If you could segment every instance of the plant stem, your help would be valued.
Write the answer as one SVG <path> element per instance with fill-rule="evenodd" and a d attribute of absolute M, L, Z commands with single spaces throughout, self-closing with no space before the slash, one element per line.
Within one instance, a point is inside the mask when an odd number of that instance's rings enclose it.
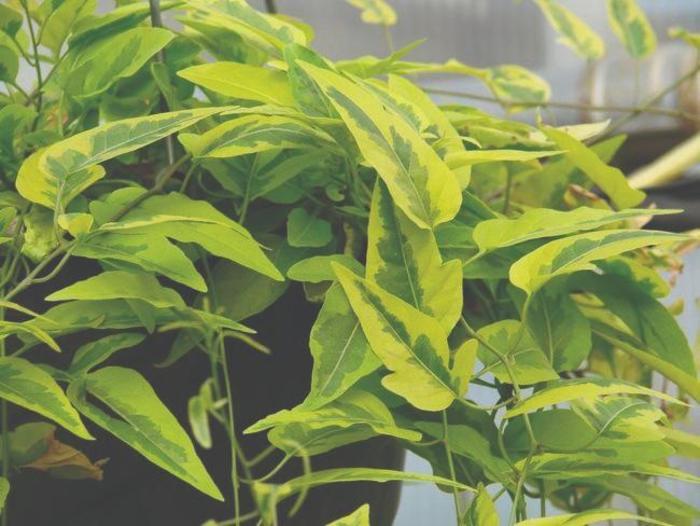
<path fill-rule="evenodd" d="M 526 101 L 512 101 L 500 99 L 490 96 L 464 92 L 434 88 L 425 88 L 426 92 L 434 94 L 482 101 L 502 105 L 506 107 L 513 106 L 518 106 L 531 108 L 542 107 L 558 108 L 583 111 L 620 112 L 633 114 L 646 113 L 664 115 L 674 117 L 679 117 L 695 121 L 700 120 L 700 116 L 695 116 L 679 110 L 658 107 L 651 105 L 647 107 L 639 106 L 609 105 L 592 105 L 580 103 L 557 101 L 544 101 L 540 102 Z"/>
<path fill-rule="evenodd" d="M 34 28 L 30 12 L 28 7 L 27 0 L 20 0 L 20 2 L 27 20 L 30 37 L 34 55 L 34 66 L 37 78 L 37 101 L 36 105 L 37 117 L 34 122 L 32 129 L 35 129 L 42 106 L 43 100 L 43 96 L 42 92 L 43 88 L 43 80 L 38 49 L 38 43 L 35 35 Z"/>
<path fill-rule="evenodd" d="M 447 410 L 442 410 L 443 434 L 443 442 L 448 463 L 451 480 L 456 483 L 457 482 L 455 469 L 449 438 L 449 429 L 447 415 Z M 456 487 L 453 487 L 452 490 L 455 509 L 457 526 L 460 526 L 461 520 L 461 515 L 459 493 Z"/>
<path fill-rule="evenodd" d="M 231 476 L 234 495 L 234 526 L 240 525 L 240 505 L 238 465 L 237 441 L 235 431 L 235 426 L 233 402 L 233 398 L 229 373 L 228 368 L 228 361 L 226 355 L 223 334 L 218 336 L 221 363 L 224 377 L 226 392 L 228 415 L 228 431 L 230 436 L 231 456 Z"/>
<path fill-rule="evenodd" d="M 628 114 L 621 117 L 613 122 L 599 139 L 600 140 L 611 135 L 627 123 L 641 114 L 646 112 L 648 113 L 650 108 L 662 99 L 668 94 L 674 91 L 684 83 L 694 77 L 700 70 L 700 61 L 698 61 L 692 69 L 677 79 L 659 92 L 649 97 L 645 100 L 636 108 Z"/>
<path fill-rule="evenodd" d="M 0 418 L 2 449 L 2 477 L 9 481 L 9 462 L 10 452 L 9 448 L 8 423 L 8 414 L 7 401 L 3 398 L 0 402 Z M 8 526 L 8 509 L 6 505 L 2 511 L 0 517 L 0 523 L 3 526 Z M 3 338 L 0 342 L 0 356 L 4 357 L 6 352 L 5 342 Z M 0 320 L 4 320 L 5 308 L 0 308 Z"/>
<path fill-rule="evenodd" d="M 151 24 L 154 27 L 163 27 L 163 23 L 161 13 L 159 0 L 149 0 Z M 175 158 L 174 151 L 174 141 L 172 135 L 168 135 L 165 139 L 166 151 L 166 157 L 169 164 L 173 164 Z M 163 64 L 165 63 L 165 53 L 163 49 L 159 49 L 157 56 L 157 61 Z M 160 101 L 160 110 L 161 112 L 169 110 L 165 99 L 161 94 Z"/>

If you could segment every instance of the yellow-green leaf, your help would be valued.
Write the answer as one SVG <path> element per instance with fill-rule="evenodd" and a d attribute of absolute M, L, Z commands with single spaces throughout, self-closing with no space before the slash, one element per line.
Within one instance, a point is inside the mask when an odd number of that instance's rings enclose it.
<path fill-rule="evenodd" d="M 464 518 L 465 522 L 465 526 L 499 526 L 500 522 L 499 517 L 494 502 L 483 485 L 478 486 L 478 493 L 467 510 Z"/>
<path fill-rule="evenodd" d="M 654 519 L 633 514 L 628 512 L 609 509 L 595 509 L 579 513 L 540 518 L 530 519 L 518 522 L 515 526 L 585 526 L 606 521 L 631 520 L 644 523 L 665 526 L 671 526 L 666 523 Z"/>
<path fill-rule="evenodd" d="M 364 504 L 350 514 L 327 524 L 327 526 L 370 526 L 370 508 L 368 504 Z"/>
<path fill-rule="evenodd" d="M 202 87 L 231 98 L 255 101 L 267 104 L 294 107 L 294 99 L 285 72 L 246 64 L 231 62 L 215 62 L 206 64 L 197 65 L 178 71 L 177 75 Z"/>
<path fill-rule="evenodd" d="M 386 187 L 379 179 L 373 192 L 368 230 L 366 277 L 390 293 L 400 298 L 422 312 L 437 319 L 448 333 L 454 326 L 462 312 L 462 280 L 461 263 L 456 260 L 443 263 L 433 231 L 420 229 L 405 216 L 393 203 Z"/>
<path fill-rule="evenodd" d="M 563 131 L 548 126 L 543 128 L 543 132 L 562 150 L 566 152 L 565 157 L 575 166 L 582 171 L 598 186 L 606 193 L 618 208 L 627 208 L 637 205 L 645 199 L 645 193 L 631 187 L 623 173 L 618 169 L 610 166 L 603 162 L 597 154 L 587 147 L 580 141 Z"/>
<path fill-rule="evenodd" d="M 490 162 L 509 161 L 526 162 L 555 155 L 561 154 L 561 151 L 536 151 L 514 150 L 502 149 L 504 150 L 471 150 L 459 152 L 448 155 L 447 160 L 448 166 L 453 169 L 461 168 L 461 167 Z"/>
<path fill-rule="evenodd" d="M 184 307 L 185 303 L 176 291 L 172 289 L 161 286 L 155 277 L 148 273 L 132 271 L 105 271 L 100 274 L 75 283 L 53 293 L 46 297 L 46 301 L 87 300 L 136 299 L 144 301 L 157 308 Z"/>
<path fill-rule="evenodd" d="M 0 397 L 12 403 L 37 413 L 52 420 L 81 438 L 88 439 L 92 438 L 88 431 L 83 424 L 77 412 L 70 403 L 68 399 L 57 383 L 46 371 L 24 359 L 15 357 L 0 357 Z"/>
<path fill-rule="evenodd" d="M 215 499 L 223 501 L 223 497 L 198 457 L 186 432 L 158 397 L 146 379 L 136 371 L 120 367 L 106 367 L 86 375 L 70 385 L 68 392 L 72 401 L 85 416 L 120 439 L 155 464 Z M 109 414 L 86 399 L 86 392 L 96 398 L 114 413 Z"/>
<path fill-rule="evenodd" d="M 82 19 L 92 14 L 95 9 L 97 4 L 96 0 L 65 0 L 62 2 L 44 2 L 41 6 L 57 6 L 48 15 L 42 23 L 40 44 L 50 49 L 56 57 L 58 56 L 64 43 L 76 24 Z"/>
<path fill-rule="evenodd" d="M 559 41 L 570 48 L 581 58 L 592 59 L 600 58 L 605 53 L 605 46 L 603 40 L 591 27 L 568 9 L 555 0 L 535 0 L 551 25 L 559 35 Z"/>
<path fill-rule="evenodd" d="M 614 33 L 623 44 L 630 55 L 635 58 L 642 58 L 649 55 L 656 49 L 657 41 L 656 35 L 647 17 L 635 0 L 606 0 L 609 23 Z"/>
<path fill-rule="evenodd" d="M 521 258 L 512 265 L 509 272 L 510 282 L 530 294 L 534 293 L 543 285 L 554 277 L 583 270 L 592 270 L 596 268 L 592 262 L 651 245 L 678 242 L 685 240 L 686 236 L 657 231 L 633 230 L 604 230 L 574 235 L 552 241 L 538 248 Z"/>
<path fill-rule="evenodd" d="M 226 122 L 200 135 L 188 133 L 180 134 L 179 140 L 194 157 L 210 157 L 225 158 L 272 150 L 291 149 L 302 149 L 313 150 L 317 149 L 334 150 L 339 149 L 332 137 L 325 132 L 296 119 L 281 116 L 250 115 Z"/>
<path fill-rule="evenodd" d="M 139 70 L 159 51 L 172 41 L 175 35 L 167 29 L 152 27 L 136 27 L 100 39 L 85 46 L 74 47 L 69 50 L 59 65 L 54 80 L 69 95 L 83 99 L 93 97 L 102 93 L 115 83 L 118 79 L 132 76 Z"/>
<path fill-rule="evenodd" d="M 397 16 L 395 10 L 384 0 L 345 0 L 350 4 L 361 10 L 361 15 L 363 22 L 370 24 L 378 24 L 386 26 L 390 26 L 395 24 L 397 20 Z"/>
<path fill-rule="evenodd" d="M 429 411 L 438 411 L 447 408 L 457 396 L 448 367 L 449 351 L 446 332 L 436 320 L 424 314 L 399 298 L 388 293 L 373 283 L 362 279 L 343 267 L 334 264 L 335 272 L 373 350 L 391 372 L 382 379 L 382 384 L 389 390 L 403 397 L 417 408 Z"/>
<path fill-rule="evenodd" d="M 305 63 L 300 64 L 319 86 L 338 112 L 355 139 L 360 150 L 368 163 L 374 167 L 387 186 L 396 205 L 421 228 L 429 228 L 452 219 L 458 211 L 461 201 L 461 191 L 455 176 L 437 154 L 403 118 L 385 110 L 381 103 L 370 91 L 338 74 Z"/>
<path fill-rule="evenodd" d="M 304 405 L 311 407 L 320 406 L 333 400 L 341 395 L 359 380 L 374 371 L 382 364 L 370 348 L 359 322 L 352 309 L 341 286 L 336 283 L 326 293 L 324 303 L 312 328 L 309 341 L 310 350 L 314 360 L 310 391 Z M 335 280 L 335 273 L 330 277 Z"/>
<path fill-rule="evenodd" d="M 675 398 L 664 393 L 638 385 L 614 379 L 598 378 L 584 378 L 556 382 L 541 390 L 536 392 L 526 399 L 520 402 L 506 412 L 506 418 L 511 418 L 522 414 L 526 414 L 549 406 L 580 399 L 594 399 L 602 396 L 628 394 L 653 397 L 672 402 L 678 402 Z"/>
<path fill-rule="evenodd" d="M 530 209 L 517 218 L 503 218 L 491 219 L 479 222 L 474 228 L 473 237 L 474 241 L 482 252 L 487 252 L 537 239 L 561 236 L 577 232 L 592 230 L 611 224 L 645 216 L 671 214 L 679 211 L 673 210 L 649 209 L 627 209 L 618 212 L 604 209 L 585 207 L 580 207 L 569 211 L 562 211 L 544 208 Z"/>
<path fill-rule="evenodd" d="M 23 163 L 17 178 L 16 185 L 20 194 L 27 199 L 53 209 L 67 204 L 90 185 L 104 176 L 105 172 L 98 164 L 123 154 L 137 150 L 191 125 L 204 118 L 222 111 L 218 108 L 206 108 L 166 113 L 111 122 L 72 136 L 32 155 Z"/>
<path fill-rule="evenodd" d="M 514 380 L 519 384 L 528 385 L 560 378 L 554 370 L 548 358 L 519 320 L 501 320 L 478 329 L 478 358 L 500 382 L 512 384 Z M 511 378 L 509 371 L 495 352 L 500 354 L 509 365 L 515 379 Z"/>
<path fill-rule="evenodd" d="M 676 38 L 681 39 L 690 45 L 696 48 L 700 49 L 700 32 L 691 32 L 681 27 L 674 27 L 669 29 L 669 36 L 672 38 Z"/>

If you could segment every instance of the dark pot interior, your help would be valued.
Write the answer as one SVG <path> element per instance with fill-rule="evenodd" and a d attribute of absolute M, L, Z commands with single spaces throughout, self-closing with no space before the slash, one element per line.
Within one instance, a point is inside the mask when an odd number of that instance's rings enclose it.
<path fill-rule="evenodd" d="M 222 428 L 213 424 L 214 449 L 207 451 L 199 449 L 202 459 L 228 500 L 224 504 L 214 501 L 150 463 L 121 442 L 95 426 L 89 426 L 97 440 L 91 442 L 81 441 L 60 430 L 57 438 L 82 450 L 93 460 L 109 457 L 103 482 L 55 480 L 43 473 L 26 470 L 13 477 L 8 512 L 12 526 L 158 526 L 167 525 L 198 526 L 210 518 L 222 520 L 232 517 L 229 447 Z M 308 389 L 312 362 L 308 347 L 308 336 L 318 308 L 306 301 L 301 290 L 294 285 L 274 306 L 247 322 L 259 331 L 261 340 L 273 350 L 272 356 L 265 355 L 229 340 L 228 348 L 238 432 L 269 413 L 293 406 L 302 401 Z M 146 376 L 164 402 L 185 426 L 187 401 L 209 375 L 209 360 L 200 352 L 192 352 L 168 369 L 158 369 L 152 365 L 165 357 L 171 342 L 171 335 L 151 335 L 140 347 L 118 353 L 110 363 L 136 368 Z M 400 492 L 400 484 L 351 483 L 330 485 L 310 492 L 305 504 L 294 518 L 285 518 L 289 503 L 280 506 L 280 524 L 284 526 L 321 526 L 352 511 L 364 503 L 369 503 L 372 510 L 372 525 L 390 526 L 397 510 Z M 375 439 L 341 448 L 331 453 L 311 458 L 313 470 L 333 467 L 366 466 L 399 469 L 403 466 L 404 452 L 396 442 L 386 439 Z M 66 365 L 76 346 L 99 336 L 82 334 L 62 339 L 65 357 L 42 351 L 41 361 L 60 366 Z M 96 265 L 77 260 L 51 286 L 50 291 L 99 271 Z M 238 437 L 249 459 L 269 445 L 263 433 Z M 37 287 L 20 300 L 24 305 L 43 309 L 42 299 L 50 290 Z M 300 462 L 292 462 L 275 480 L 282 481 L 301 474 Z M 25 421 L 38 419 L 24 412 L 12 411 L 11 427 Z M 267 472 L 282 456 L 277 453 L 253 473 L 258 477 Z M 243 513 L 255 509 L 245 486 L 241 491 Z"/>

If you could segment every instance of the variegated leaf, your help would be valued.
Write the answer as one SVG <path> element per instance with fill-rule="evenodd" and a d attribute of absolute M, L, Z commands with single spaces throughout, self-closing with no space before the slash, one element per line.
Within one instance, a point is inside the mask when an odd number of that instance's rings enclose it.
<path fill-rule="evenodd" d="M 368 90 L 336 73 L 307 64 L 301 64 L 302 68 L 313 78 L 341 116 L 353 136 L 366 161 L 374 167 L 387 186 L 394 201 L 412 221 L 422 228 L 429 228 L 452 219 L 458 211 L 461 201 L 460 187 L 455 176 L 435 152 L 408 123 L 400 117 L 385 110 L 379 100 Z"/>
<path fill-rule="evenodd" d="M 555 0 L 535 0 L 551 25 L 559 36 L 559 41 L 572 49 L 579 57 L 587 59 L 599 59 L 605 52 L 605 44 L 599 35 L 586 23 L 568 9 Z"/>
<path fill-rule="evenodd" d="M 607 0 L 607 8 L 609 23 L 614 33 L 623 44 L 630 55 L 635 58 L 642 58 L 652 53 L 656 49 L 657 41 L 656 35 L 650 23 L 642 9 L 638 5 L 636 0 Z"/>
<path fill-rule="evenodd" d="M 296 119 L 279 116 L 250 115 L 223 123 L 201 135 L 186 133 L 180 134 L 179 140 L 194 157 L 233 157 L 272 150 L 291 149 L 301 149 L 312 150 L 316 149 L 335 150 L 339 149 L 332 137 L 323 131 Z"/>
<path fill-rule="evenodd" d="M 14 357 L 0 357 L 0 397 L 13 403 L 52 420 L 81 438 L 88 439 L 92 438 L 82 422 L 78 414 L 54 379 L 43 369 L 22 358 Z"/>
<path fill-rule="evenodd" d="M 509 274 L 511 282 L 529 294 L 533 293 L 554 277 L 583 270 L 591 270 L 596 269 L 592 262 L 651 245 L 678 242 L 685 240 L 685 236 L 665 232 L 638 230 L 604 230 L 595 232 L 579 234 L 552 241 L 534 250 L 518 260 L 511 266 Z"/>
<path fill-rule="evenodd" d="M 436 320 L 424 314 L 399 298 L 386 292 L 376 285 L 360 278 L 342 266 L 334 265 L 335 272 L 373 350 L 392 373 L 382 378 L 382 384 L 389 390 L 403 397 L 417 408 L 429 411 L 438 411 L 447 408 L 457 396 L 457 381 L 453 381 L 448 369 L 449 351 L 446 332 Z"/>
<path fill-rule="evenodd" d="M 461 263 L 456 260 L 443 263 L 433 231 L 420 229 L 413 223 L 394 205 L 387 189 L 382 181 L 377 181 L 373 195 L 369 220 L 366 277 L 390 293 L 400 298 L 422 312 L 437 319 L 448 333 L 454 326 L 462 312 L 462 280 Z"/>
<path fill-rule="evenodd" d="M 98 164 L 120 155 L 134 151 L 187 127 L 206 117 L 219 112 L 219 108 L 207 108 L 160 114 L 123 120 L 105 124 L 70 137 L 34 154 L 27 159 L 21 168 L 16 181 L 17 190 L 27 199 L 53 209 L 63 207 L 90 185 L 104 176 L 104 169 Z"/>
<path fill-rule="evenodd" d="M 223 501 L 223 497 L 198 457 L 186 432 L 158 397 L 146 379 L 136 371 L 120 367 L 106 367 L 88 374 L 71 384 L 68 391 L 71 400 L 81 413 L 98 425 L 113 434 L 155 464 L 215 499 Z M 118 416 L 112 416 L 86 399 L 86 392 L 96 398 Z"/>

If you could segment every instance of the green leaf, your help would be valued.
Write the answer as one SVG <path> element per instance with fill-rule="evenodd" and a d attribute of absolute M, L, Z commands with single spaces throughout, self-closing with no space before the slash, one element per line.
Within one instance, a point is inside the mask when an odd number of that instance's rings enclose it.
<path fill-rule="evenodd" d="M 372 200 L 368 230 L 367 264 L 366 277 L 390 293 L 400 298 L 422 312 L 437 319 L 448 333 L 454 326 L 462 312 L 462 278 L 461 263 L 455 260 L 443 263 L 433 231 L 420 229 L 405 216 L 393 203 L 386 187 L 380 180 L 376 182 Z"/>
<path fill-rule="evenodd" d="M 324 303 L 312 328 L 309 342 L 310 350 L 314 360 L 310 391 L 304 405 L 311 407 L 319 407 L 339 397 L 358 381 L 371 373 L 379 367 L 381 362 L 370 348 L 359 321 L 355 315 L 340 284 L 335 284 L 326 293 Z"/>
<path fill-rule="evenodd" d="M 3 477 L 0 477 L 0 512 L 1 514 L 4 510 L 7 498 L 10 492 L 10 484 L 9 480 Z M 361 524 L 358 526 L 362 526 Z M 369 523 L 366 524 L 369 525 Z"/>
<path fill-rule="evenodd" d="M 80 381 L 72 383 L 69 388 L 69 395 L 76 406 L 86 417 L 113 434 L 155 464 L 215 499 L 223 501 L 223 497 L 198 457 L 189 438 L 175 418 L 160 400 L 147 381 L 138 372 L 120 367 L 106 367 L 85 376 Z M 119 417 L 111 416 L 85 399 L 85 392 L 95 397 Z"/>
<path fill-rule="evenodd" d="M 350 514 L 327 524 L 327 526 L 370 526 L 370 508 L 368 504 L 364 504 Z"/>
<path fill-rule="evenodd" d="M 20 194 L 27 199 L 53 209 L 67 205 L 71 200 L 96 181 L 105 176 L 105 170 L 98 164 L 113 158 L 139 149 L 191 125 L 204 118 L 219 112 L 218 108 L 207 108 L 161 114 L 118 121 L 105 124 L 65 139 L 35 153 L 25 160 L 18 174 L 16 185 Z"/>
<path fill-rule="evenodd" d="M 637 189 L 632 188 L 623 173 L 618 169 L 610 166 L 603 162 L 597 154 L 586 146 L 582 142 L 563 131 L 558 130 L 552 127 L 547 126 L 542 129 L 547 137 L 551 140 L 562 150 L 566 151 L 565 156 L 570 162 L 585 174 L 608 195 L 617 208 L 627 208 L 637 205 L 645 199 L 645 193 Z"/>
<path fill-rule="evenodd" d="M 48 210 L 42 207 L 32 206 L 28 214 L 23 217 L 23 221 L 25 229 L 24 236 L 24 242 L 21 249 L 23 255 L 35 262 L 39 262 L 54 250 L 58 245 L 58 239 L 53 224 L 53 214 Z"/>
<path fill-rule="evenodd" d="M 644 58 L 655 51 L 657 43 L 656 34 L 642 9 L 638 6 L 636 0 L 606 0 L 608 17 L 611 28 L 620 41 L 624 44 L 626 51 L 634 58 Z"/>
<path fill-rule="evenodd" d="M 188 402 L 188 418 L 193 435 L 199 445 L 206 449 L 210 449 L 212 446 L 211 432 L 209 422 L 208 410 L 212 409 L 214 405 L 212 386 L 213 380 L 209 379 L 202 384 L 198 394 L 190 398 Z"/>
<path fill-rule="evenodd" d="M 500 522 L 498 514 L 493 501 L 483 485 L 480 484 L 477 495 L 467 510 L 464 517 L 465 526 L 499 526 Z"/>
<path fill-rule="evenodd" d="M 547 357 L 522 324 L 516 320 L 502 320 L 481 328 L 477 331 L 479 344 L 478 351 L 479 359 L 498 380 L 505 383 L 514 383 L 505 366 L 492 350 L 494 349 L 504 357 L 509 363 L 516 381 L 520 384 L 526 385 L 558 379 L 559 377 L 550 364 Z"/>
<path fill-rule="evenodd" d="M 255 46 L 274 55 L 280 55 L 279 51 L 287 44 L 306 44 L 308 40 L 304 32 L 294 25 L 284 20 L 280 17 L 263 13 L 253 8 L 244 0 L 189 0 L 188 6 L 200 12 L 202 18 L 212 22 L 216 25 L 230 29 Z"/>
<path fill-rule="evenodd" d="M 288 282 L 276 280 L 237 264 L 227 261 L 219 261 L 214 268 L 211 277 L 213 285 L 212 292 L 216 294 L 216 305 L 222 308 L 222 313 L 233 320 L 243 320 L 263 311 L 277 300 L 287 290 Z M 296 250 L 292 249 L 278 236 L 270 236 L 263 239 L 272 250 L 269 255 L 272 262 L 284 270 L 290 258 L 289 252 L 292 252 L 292 256 L 296 256 Z"/>
<path fill-rule="evenodd" d="M 299 63 L 302 68 L 317 84 L 338 112 L 353 136 L 366 161 L 376 169 L 379 175 L 386 184 L 395 202 L 409 218 L 422 228 L 429 228 L 452 219 L 458 211 L 461 201 L 461 193 L 456 177 L 434 151 L 410 125 L 400 117 L 385 110 L 379 100 L 365 88 L 333 72 L 304 63 Z"/>
<path fill-rule="evenodd" d="M 216 62 L 214 63 L 196 65 L 177 72 L 179 76 L 197 85 L 225 96 L 237 99 L 248 100 L 283 106 L 294 106 L 294 100 L 285 72 L 245 64 L 230 62 Z"/>
<path fill-rule="evenodd" d="M 15 50 L 5 45 L 0 45 L 0 81 L 13 82 L 17 76 L 19 69 L 19 58 Z"/>
<path fill-rule="evenodd" d="M 15 37 L 17 33 L 21 28 L 23 23 L 23 18 L 22 14 L 9 5 L 1 4 L 0 7 L 0 32 L 4 33 L 11 37 Z"/>
<path fill-rule="evenodd" d="M 636 284 L 618 276 L 589 273 L 580 273 L 570 278 L 570 286 L 578 290 L 582 290 L 595 294 L 612 313 L 619 318 L 642 343 L 644 347 L 663 360 L 668 362 L 691 376 L 697 376 L 693 353 L 683 332 L 675 319 L 665 306 L 639 288 Z"/>
<path fill-rule="evenodd" d="M 46 297 L 46 301 L 89 300 L 132 299 L 142 300 L 157 308 L 180 307 L 185 307 L 185 303 L 176 291 L 162 286 L 152 274 L 140 272 L 114 271 L 106 271 L 97 275 L 75 283 L 53 293 Z"/>
<path fill-rule="evenodd" d="M 116 223 L 105 223 L 127 204 L 143 193 L 142 189 L 130 188 L 115 192 L 105 201 L 92 201 L 91 211 L 101 225 L 100 230 L 114 232 L 124 230 L 129 236 L 133 233 L 156 234 L 184 243 L 195 243 L 213 255 L 241 264 L 273 279 L 280 280 L 284 278 L 266 256 L 262 249 L 246 229 L 220 212 L 208 202 L 195 200 L 177 192 L 150 197 L 131 210 Z"/>
<path fill-rule="evenodd" d="M 603 259 L 647 246 L 683 241 L 684 236 L 659 231 L 631 230 L 605 230 L 596 232 L 579 234 L 552 241 L 534 250 L 521 258 L 511 266 L 509 274 L 512 283 L 530 294 L 535 292 L 554 277 L 583 270 L 591 270 L 596 269 L 592 262 Z"/>
<path fill-rule="evenodd" d="M 509 149 L 501 149 L 499 150 L 471 150 L 453 153 L 447 157 L 448 166 L 453 169 L 484 163 L 505 161 L 516 162 L 526 162 L 535 160 L 546 157 L 557 155 L 563 153 L 560 151 L 532 151 Z"/>
<path fill-rule="evenodd" d="M 377 24 L 387 26 L 396 25 L 397 17 L 395 10 L 384 0 L 346 0 L 348 3 L 361 10 L 361 15 L 362 21 L 368 24 Z"/>
<path fill-rule="evenodd" d="M 328 484 L 354 482 L 375 482 L 379 483 L 395 481 L 433 483 L 450 488 L 455 488 L 461 491 L 475 491 L 472 487 L 441 477 L 425 474 L 374 468 L 344 468 L 321 470 L 295 478 L 275 487 L 275 494 L 279 502 L 307 488 L 311 488 Z M 255 490 L 272 486 L 256 482 Z"/>
<path fill-rule="evenodd" d="M 83 424 L 78 414 L 54 379 L 42 369 L 24 359 L 15 357 L 0 357 L 0 396 L 10 402 L 46 417 L 52 420 L 81 438 L 88 439 L 92 438 L 88 431 Z"/>
<path fill-rule="evenodd" d="M 108 89 L 119 79 L 133 76 L 152 57 L 172 41 L 175 35 L 166 29 L 150 27 L 138 27 L 107 36 L 83 46 L 71 48 L 58 67 L 54 80 L 67 94 L 80 99 L 85 99 L 99 95 Z"/>
<path fill-rule="evenodd" d="M 458 395 L 447 367 L 449 356 L 446 332 L 436 320 L 422 313 L 402 300 L 386 292 L 376 285 L 360 278 L 345 268 L 334 265 L 335 272 L 373 350 L 391 372 L 382 379 L 382 386 L 404 398 L 415 407 L 428 411 L 439 411 L 447 408 Z"/>
<path fill-rule="evenodd" d="M 681 430 L 669 427 L 661 428 L 667 442 L 676 449 L 676 454 L 691 458 L 696 458 L 700 459 L 700 436 L 695 435 Z"/>
<path fill-rule="evenodd" d="M 299 120 L 282 116 L 248 115 L 221 124 L 201 135 L 182 133 L 178 139 L 194 157 L 204 157 L 227 158 L 272 150 L 291 149 L 305 149 L 309 150 L 322 149 L 333 150 L 338 148 L 330 135 Z"/>
<path fill-rule="evenodd" d="M 332 241 L 333 237 L 330 223 L 317 217 L 312 216 L 306 212 L 305 208 L 295 208 L 289 213 L 287 224 L 287 238 L 290 245 L 294 247 L 323 247 Z"/>
<path fill-rule="evenodd" d="M 645 510 L 655 511 L 663 509 L 678 515 L 689 517 L 697 517 L 700 513 L 699 509 L 689 505 L 662 488 L 652 483 L 641 480 L 632 476 L 619 475 L 615 476 L 609 476 L 581 481 L 615 493 L 629 497 Z"/>
<path fill-rule="evenodd" d="M 598 229 L 604 226 L 649 215 L 661 215 L 677 213 L 676 210 L 642 209 L 628 209 L 620 211 L 615 211 L 584 206 L 568 211 L 561 211 L 544 208 L 530 209 L 517 218 L 503 218 L 491 219 L 479 222 L 474 229 L 473 236 L 474 241 L 482 252 L 486 252 L 538 239 L 562 236 L 578 232 Z"/>
<path fill-rule="evenodd" d="M 79 21 L 92 13 L 95 9 L 97 4 L 96 0 L 64 0 L 61 2 L 46 2 L 41 6 L 48 5 L 56 5 L 57 7 L 47 16 L 42 25 L 40 33 L 41 37 L 39 44 L 45 46 L 53 52 L 54 56 L 58 56 L 68 36 Z"/>
<path fill-rule="evenodd" d="M 591 349 L 591 329 L 589 321 L 581 312 L 565 290 L 552 284 L 552 286 L 542 288 L 533 296 L 530 302 L 526 322 L 531 334 L 546 356 L 548 361 L 556 371 L 568 371 L 575 370 L 587 357 Z"/>
<path fill-rule="evenodd" d="M 324 281 L 334 281 L 336 278 L 331 264 L 336 263 L 350 269 L 360 276 L 364 275 L 365 271 L 361 263 L 351 256 L 347 254 L 334 254 L 328 255 L 313 256 L 300 261 L 291 266 L 287 272 L 287 277 L 292 280 L 296 281 L 312 283 L 320 283 Z"/>
<path fill-rule="evenodd" d="M 81 240 L 71 252 L 76 256 L 109 262 L 115 264 L 122 262 L 135 265 L 145 271 L 158 273 L 184 285 L 201 292 L 206 292 L 207 288 L 204 280 L 191 261 L 182 250 L 172 243 L 165 237 L 154 232 L 140 233 L 136 232 L 120 233 L 100 232 Z"/>
<path fill-rule="evenodd" d="M 590 399 L 604 396 L 626 394 L 649 396 L 672 402 L 678 402 L 675 398 L 660 392 L 638 385 L 614 379 L 596 378 L 585 378 L 572 380 L 559 381 L 533 394 L 528 398 L 520 402 L 506 412 L 506 418 L 511 418 L 523 414 L 529 413 L 548 406 L 579 399 Z"/>
<path fill-rule="evenodd" d="M 81 346 L 75 353 L 68 371 L 71 374 L 79 374 L 86 373 L 91 369 L 105 361 L 115 353 L 121 350 L 136 346 L 144 340 L 144 334 L 123 332 L 121 333 L 107 336 Z"/>
<path fill-rule="evenodd" d="M 535 0 L 551 25 L 559 35 L 559 41 L 570 48 L 580 57 L 586 59 L 599 59 L 605 52 L 605 46 L 603 40 L 590 26 L 569 10 L 553 0 Z"/>
<path fill-rule="evenodd" d="M 264 418 L 246 429 L 245 433 L 255 433 L 274 427 L 269 436 L 271 443 L 290 453 L 318 454 L 338 446 L 379 435 L 390 436 L 409 441 L 418 441 L 422 438 L 419 432 L 401 428 L 397 426 L 389 410 L 379 398 L 361 389 L 346 391 L 342 396 L 322 407 L 312 409 L 303 404 L 291 410 L 283 410 Z"/>
<path fill-rule="evenodd" d="M 679 39 L 681 39 L 690 45 L 700 50 L 700 32 L 691 32 L 683 28 L 679 27 L 673 27 L 668 30 L 669 37 Z"/>
<path fill-rule="evenodd" d="M 678 385 L 678 387 L 687 393 L 697 401 L 700 401 L 700 382 L 695 375 L 691 375 L 667 361 L 658 357 L 649 349 L 645 348 L 644 344 L 625 333 L 603 324 L 598 323 L 593 325 L 593 332 L 597 335 L 621 350 L 637 359 L 643 364 L 660 373 Z"/>
<path fill-rule="evenodd" d="M 633 520 L 645 523 L 666 526 L 671 526 L 666 523 L 627 512 L 610 509 L 594 509 L 575 514 L 570 514 L 541 518 L 531 519 L 518 522 L 515 526 L 586 526 L 590 524 L 606 521 L 621 520 Z"/>

